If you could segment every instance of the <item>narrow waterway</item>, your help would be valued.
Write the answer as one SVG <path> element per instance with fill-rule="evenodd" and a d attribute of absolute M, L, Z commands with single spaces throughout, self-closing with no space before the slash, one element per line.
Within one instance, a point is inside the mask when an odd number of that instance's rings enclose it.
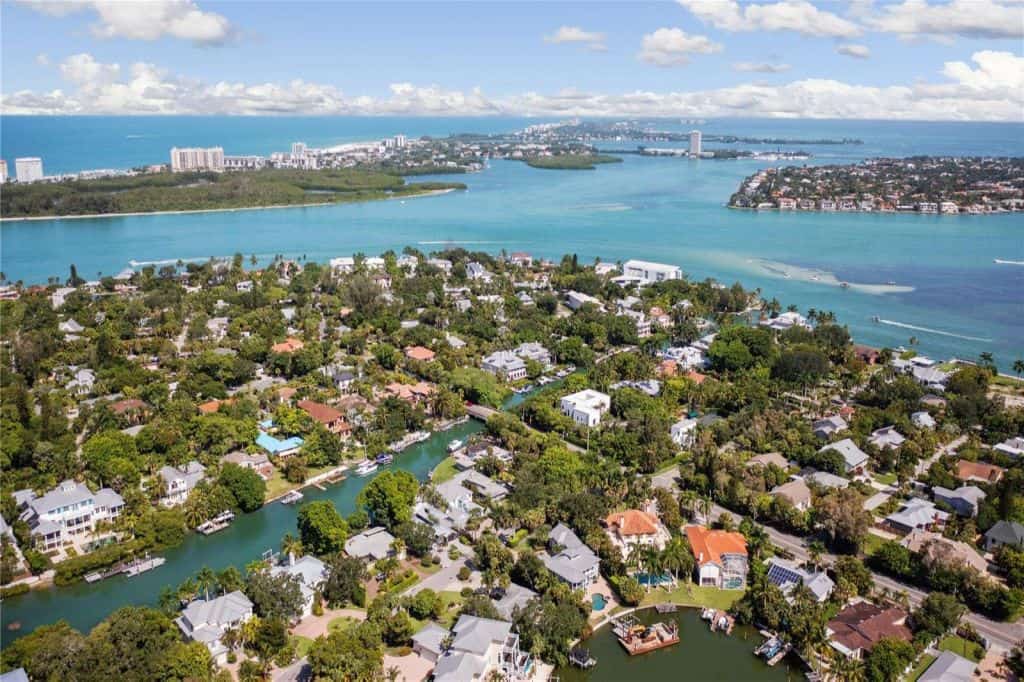
<path fill-rule="evenodd" d="M 748 680 L 767 681 L 799 680 L 804 676 L 797 668 L 789 665 L 788 659 L 770 668 L 752 652 L 764 640 L 754 628 L 737 626 L 731 636 L 710 632 L 707 623 L 701 621 L 697 610 L 686 608 L 674 614 L 658 614 L 653 608 L 636 613 L 640 621 L 648 624 L 673 619 L 679 624 L 681 641 L 678 645 L 641 655 L 629 656 L 611 632 L 611 626 L 604 626 L 582 644 L 598 662 L 589 672 L 573 667 L 558 669 L 556 673 L 562 682 L 622 682 L 628 680 L 641 680 L 744 681 Z"/>
<path fill-rule="evenodd" d="M 163 566 L 133 578 L 119 576 L 92 584 L 80 582 L 70 586 L 37 590 L 4 600 L 0 607 L 1 637 L 4 645 L 42 625 L 63 619 L 79 630 L 87 631 L 116 609 L 128 605 L 154 605 L 165 586 L 177 586 L 205 566 L 218 571 L 232 564 L 240 570 L 268 549 L 279 550 L 281 539 L 286 532 L 296 533 L 297 506 L 290 506 L 273 502 L 250 514 L 240 514 L 229 528 L 210 537 L 191 532 L 183 544 L 165 552 L 166 562 Z M 435 433 L 427 440 L 413 446 L 396 456 L 395 467 L 409 471 L 422 480 L 426 480 L 430 471 L 447 456 L 446 447 L 452 439 L 462 439 L 483 429 L 483 424 L 472 420 L 448 431 Z M 355 498 L 372 477 L 360 478 L 352 474 L 349 478 L 322 491 L 314 487 L 304 489 L 304 502 L 326 499 L 332 501 L 343 516 L 355 510 Z M 519 404 L 524 396 L 514 396 L 507 405 Z M 10 623 L 20 623 L 20 628 L 14 632 L 7 629 Z"/>

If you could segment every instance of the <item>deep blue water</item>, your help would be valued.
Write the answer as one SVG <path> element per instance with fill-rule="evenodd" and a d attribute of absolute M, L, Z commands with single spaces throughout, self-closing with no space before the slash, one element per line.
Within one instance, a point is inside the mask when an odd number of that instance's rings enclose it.
<path fill-rule="evenodd" d="M 689 160 L 624 156 L 624 162 L 589 172 L 543 171 L 515 162 L 494 162 L 486 172 L 463 177 L 471 191 L 436 197 L 320 208 L 12 223 L 0 226 L 0 265 L 9 279 L 36 282 L 56 274 L 65 277 L 71 262 L 86 276 L 115 273 L 134 261 L 156 261 L 229 255 L 237 251 L 267 259 L 278 253 L 321 260 L 358 251 L 371 253 L 412 244 L 428 251 L 451 241 L 494 253 L 505 247 L 553 258 L 567 252 L 610 260 L 638 257 L 677 263 L 693 276 L 740 282 L 800 307 L 834 311 L 862 343 L 896 346 L 916 335 L 924 353 L 974 358 L 982 351 L 992 352 L 1005 370 L 1024 350 L 1024 267 L 993 264 L 993 258 L 1024 260 L 1024 214 L 972 217 L 751 212 L 727 210 L 722 206 L 742 178 L 770 162 Z M 301 139 L 314 147 L 402 133 L 412 136 L 513 130 L 538 121 L 525 119 L 136 117 L 0 118 L 0 151 L 10 164 L 17 155 L 42 155 L 47 173 L 102 167 L 124 167 L 165 161 L 171 145 L 223 145 L 228 153 L 270 153 Z M 867 157 L 923 154 L 1024 156 L 1024 125 L 721 119 L 698 126 L 707 134 L 815 138 L 856 137 L 865 145 L 802 147 L 815 155 L 810 163 L 843 163 Z M 911 290 L 884 294 L 871 286 L 891 281 Z M 685 130 L 695 126 L 669 120 L 658 127 Z M 844 290 L 827 281 L 847 281 L 856 286 Z M 631 148 L 633 143 L 608 142 L 600 146 Z M 893 324 L 871 322 L 874 315 Z"/>

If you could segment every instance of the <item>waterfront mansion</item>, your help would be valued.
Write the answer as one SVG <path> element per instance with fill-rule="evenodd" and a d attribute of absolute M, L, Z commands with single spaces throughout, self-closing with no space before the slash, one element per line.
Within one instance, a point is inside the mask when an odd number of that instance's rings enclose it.
<path fill-rule="evenodd" d="M 32 490 L 18 491 L 15 495 L 18 504 L 23 510 L 20 518 L 28 523 L 32 536 L 42 551 L 52 551 L 72 542 L 75 535 L 94 532 L 99 523 L 113 520 L 119 516 L 124 506 L 124 499 L 112 489 L 104 488 L 94 493 L 83 483 L 70 480 L 65 480 L 55 488 L 37 498 Z"/>

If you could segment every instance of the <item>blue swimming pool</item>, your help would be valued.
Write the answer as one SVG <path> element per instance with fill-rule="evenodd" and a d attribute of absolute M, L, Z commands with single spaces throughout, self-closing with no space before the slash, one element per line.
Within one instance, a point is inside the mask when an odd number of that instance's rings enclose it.
<path fill-rule="evenodd" d="M 601 594 L 593 594 L 592 597 L 592 606 L 594 611 L 600 611 L 604 609 L 606 605 L 606 601 L 605 597 Z"/>
<path fill-rule="evenodd" d="M 660 586 L 660 585 L 672 583 L 673 579 L 671 575 L 667 573 L 661 574 L 636 573 L 635 577 L 642 586 Z"/>

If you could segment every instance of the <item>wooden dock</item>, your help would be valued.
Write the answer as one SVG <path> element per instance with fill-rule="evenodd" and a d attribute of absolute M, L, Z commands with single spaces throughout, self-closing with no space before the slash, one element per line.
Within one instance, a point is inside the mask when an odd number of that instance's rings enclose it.
<path fill-rule="evenodd" d="M 655 623 L 649 626 L 641 624 L 630 615 L 614 623 L 613 630 L 619 642 L 630 656 L 640 655 L 680 643 L 680 638 L 678 624 L 673 621 Z"/>

